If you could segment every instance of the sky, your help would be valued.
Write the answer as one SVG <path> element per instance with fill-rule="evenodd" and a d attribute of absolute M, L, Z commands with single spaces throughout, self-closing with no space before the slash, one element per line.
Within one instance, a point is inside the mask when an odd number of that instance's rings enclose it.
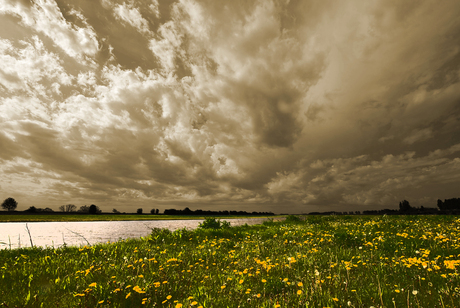
<path fill-rule="evenodd" d="M 95 204 L 105 211 L 135 212 L 137 208 L 149 209 L 236 210 L 282 213 L 306 213 L 318 211 L 351 211 L 397 209 L 399 202 L 405 199 L 413 206 L 436 207 L 436 200 L 460 197 L 460 5 L 457 0 L 435 1 L 288 1 L 147 0 L 143 1 L 107 0 L 0 0 L 0 201 L 12 196 L 19 203 L 17 210 L 25 210 L 31 206 L 56 209 L 63 204 L 87 205 Z"/>

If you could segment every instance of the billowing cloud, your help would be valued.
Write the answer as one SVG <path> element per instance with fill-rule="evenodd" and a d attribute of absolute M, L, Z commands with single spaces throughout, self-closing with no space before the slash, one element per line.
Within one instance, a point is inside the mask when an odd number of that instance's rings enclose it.
<path fill-rule="evenodd" d="M 125 3 L 121 4 L 123 5 L 118 5 L 114 8 L 114 12 L 117 19 L 120 19 L 135 28 L 140 32 L 147 35 L 151 36 L 152 34 L 149 28 L 149 25 L 147 20 L 143 18 L 141 14 L 137 8 L 133 7 L 133 5 L 129 5 Z M 156 13 L 155 7 L 152 8 Z"/>
<path fill-rule="evenodd" d="M 116 207 L 131 212 L 130 206 L 213 208 L 284 212 L 341 211 L 396 207 L 399 201 L 406 198 L 415 205 L 434 206 L 436 199 L 457 197 L 460 135 L 460 42 L 458 38 L 460 6 L 454 1 L 440 3 L 428 0 L 406 5 L 396 2 L 340 2 L 252 1 L 241 3 L 198 0 L 125 2 L 117 1 L 63 3 L 47 0 L 33 3 L 2 1 L 0 9 L 6 21 L 16 20 L 17 34 L 0 39 L 0 132 L 1 162 L 0 192 L 5 198 L 11 195 L 29 206 L 96 203 L 106 210 Z"/>
<path fill-rule="evenodd" d="M 12 14 L 19 17 L 22 23 L 29 27 L 34 31 L 42 32 L 70 56 L 79 60 L 91 60 L 87 57 L 91 57 L 95 55 L 98 49 L 97 35 L 87 23 L 82 14 L 76 11 L 73 12 L 74 14 L 84 26 L 82 27 L 67 22 L 63 16 L 56 2 L 49 0 L 39 0 L 34 3 L 27 1 L 13 1 L 5 0 L 0 5 L 0 14 Z"/>

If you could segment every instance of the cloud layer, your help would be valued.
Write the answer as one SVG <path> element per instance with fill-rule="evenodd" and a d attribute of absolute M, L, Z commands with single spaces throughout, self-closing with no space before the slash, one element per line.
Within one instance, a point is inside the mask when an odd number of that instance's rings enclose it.
<path fill-rule="evenodd" d="M 454 1 L 393 2 L 283 1 L 161 1 L 130 2 L 105 0 L 64 2 L 48 0 L 31 2 L 2 0 L 0 4 L 0 30 L 0 51 L 0 196 L 4 199 L 12 195 L 24 206 L 56 207 L 64 203 L 95 204 L 108 211 L 112 208 L 129 211 L 139 207 L 163 208 L 188 206 L 195 209 L 236 209 L 279 212 L 344 211 L 397 207 L 399 201 L 406 198 L 414 205 L 435 206 L 436 200 L 457 197 L 460 180 L 460 38 L 460 5 Z"/>

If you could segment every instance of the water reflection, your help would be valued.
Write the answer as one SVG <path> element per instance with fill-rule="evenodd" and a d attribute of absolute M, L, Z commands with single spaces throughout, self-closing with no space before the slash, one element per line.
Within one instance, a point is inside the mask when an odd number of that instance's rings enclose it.
<path fill-rule="evenodd" d="M 44 247 L 59 247 L 65 244 L 75 246 L 118 241 L 119 239 L 137 238 L 149 235 L 152 228 L 166 228 L 172 231 L 183 228 L 195 229 L 204 220 L 153 220 L 151 221 L 110 221 L 88 222 L 28 222 L 27 225 L 30 233 L 30 237 L 24 222 L 14 222 L 0 223 L 0 249 L 8 248 L 12 249 L 31 246 L 30 239 L 31 238 L 34 245 Z M 224 219 L 231 223 L 231 226 L 259 224 L 263 222 L 267 218 L 248 218 L 246 219 Z"/>

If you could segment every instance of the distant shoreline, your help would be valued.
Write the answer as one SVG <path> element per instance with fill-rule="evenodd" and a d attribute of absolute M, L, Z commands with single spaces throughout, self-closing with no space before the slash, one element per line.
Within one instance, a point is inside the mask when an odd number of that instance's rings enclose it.
<path fill-rule="evenodd" d="M 273 218 L 280 217 L 284 217 L 284 215 L 267 216 L 257 216 L 255 215 L 241 216 L 221 215 L 223 216 L 213 215 L 208 216 L 176 215 L 167 215 L 159 214 L 161 215 L 139 214 L 116 214 L 106 213 L 98 214 L 76 213 L 58 213 L 54 212 L 50 213 L 39 213 L 7 212 L 0 212 L 0 222 L 63 222 L 70 221 L 68 222 L 87 221 L 135 221 L 158 220 L 188 220 L 205 219 L 205 217 L 214 217 L 222 219 Z"/>

